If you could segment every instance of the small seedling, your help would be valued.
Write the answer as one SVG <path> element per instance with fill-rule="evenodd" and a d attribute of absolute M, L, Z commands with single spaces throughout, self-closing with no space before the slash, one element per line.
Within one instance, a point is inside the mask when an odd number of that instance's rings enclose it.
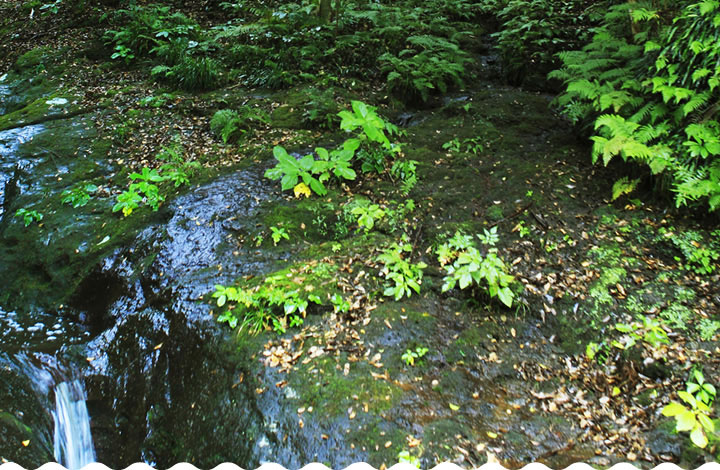
<path fill-rule="evenodd" d="M 398 463 L 406 463 L 416 467 L 419 469 L 420 467 L 420 462 L 418 457 L 411 455 L 407 449 L 398 453 Z"/>
<path fill-rule="evenodd" d="M 405 365 L 414 366 L 415 364 L 415 359 L 421 359 L 430 349 L 423 347 L 418 347 L 414 350 L 407 349 L 401 358 L 407 364 Z"/>
<path fill-rule="evenodd" d="M 272 232 L 271 237 L 273 241 L 275 247 L 283 239 L 288 240 L 290 239 L 289 235 L 285 229 L 272 226 L 270 228 Z"/>
<path fill-rule="evenodd" d="M 686 391 L 694 396 L 696 400 L 700 401 L 706 405 L 710 406 L 714 400 L 716 395 L 716 389 L 712 384 L 705 382 L 704 375 L 700 369 L 694 369 L 692 373 L 691 380 L 688 379 Z"/>
<path fill-rule="evenodd" d="M 25 227 L 27 227 L 34 222 L 40 222 L 43 218 L 43 214 L 35 210 L 28 210 L 24 208 L 16 210 L 15 216 L 23 219 Z"/>

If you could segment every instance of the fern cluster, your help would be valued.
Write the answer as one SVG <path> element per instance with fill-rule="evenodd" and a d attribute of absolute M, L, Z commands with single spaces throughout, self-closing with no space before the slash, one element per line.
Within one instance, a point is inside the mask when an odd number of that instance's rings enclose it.
<path fill-rule="evenodd" d="M 142 58 L 151 58 L 157 64 L 152 70 L 151 75 L 155 78 L 169 83 L 178 88 L 188 91 L 203 91 L 215 88 L 220 82 L 220 64 L 211 56 L 216 46 L 211 42 L 203 41 L 202 32 L 198 24 L 181 13 L 172 11 L 171 7 L 154 4 L 142 5 L 132 4 L 126 9 L 122 9 L 105 17 L 115 29 L 108 30 L 105 35 L 105 40 L 114 46 L 113 59 L 122 59 L 127 63 Z"/>
<path fill-rule="evenodd" d="M 254 126 L 262 124 L 266 124 L 269 120 L 268 116 L 261 110 L 245 105 L 236 110 L 224 109 L 217 111 L 213 116 L 210 122 L 210 127 L 213 134 L 222 139 L 224 143 L 233 143 L 251 132 Z"/>
<path fill-rule="evenodd" d="M 656 9 L 649 3 L 626 3 L 609 9 L 604 21 L 591 42 L 584 49 L 558 54 L 564 66 L 550 75 L 566 82 L 566 91 L 556 100 L 560 108 L 573 122 L 593 128 L 593 161 L 602 160 L 605 165 L 616 157 L 646 166 L 659 182 L 673 190 L 678 207 L 693 202 L 707 202 L 711 211 L 720 207 L 720 127 L 717 119 L 720 48 L 717 38 L 720 33 L 720 1 L 707 0 L 697 3 L 672 5 L 672 9 Z"/>
<path fill-rule="evenodd" d="M 273 88 L 290 87 L 301 81 L 312 80 L 322 76 L 356 77 L 369 80 L 386 79 L 388 91 L 407 101 L 424 101 L 430 94 L 462 86 L 469 60 L 468 51 L 476 47 L 478 26 L 475 22 L 481 14 L 481 4 L 464 0 L 456 4 L 443 0 L 435 0 L 421 5 L 411 1 L 403 4 L 359 3 L 346 3 L 331 22 L 322 22 L 310 4 L 285 4 L 260 11 L 250 19 L 239 19 L 221 28 L 214 39 L 227 46 L 226 61 L 235 71 L 235 78 L 246 85 Z"/>
<path fill-rule="evenodd" d="M 454 43 L 434 36 L 423 35 L 409 37 L 407 41 L 409 48 L 403 50 L 396 56 L 390 53 L 383 54 L 379 59 L 382 66 L 381 70 L 387 74 L 387 82 L 389 91 L 408 101 L 427 101 L 431 93 L 436 90 L 444 94 L 449 88 L 464 86 L 463 77 L 465 73 L 465 64 L 470 61 L 468 54 L 464 52 Z"/>

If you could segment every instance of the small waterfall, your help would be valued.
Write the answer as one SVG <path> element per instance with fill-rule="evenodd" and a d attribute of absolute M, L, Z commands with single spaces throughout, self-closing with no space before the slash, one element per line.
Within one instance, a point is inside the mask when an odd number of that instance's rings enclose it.
<path fill-rule="evenodd" d="M 67 382 L 61 382 L 55 386 L 55 409 L 52 414 L 54 421 L 54 455 L 57 462 L 62 464 L 69 470 L 78 470 L 90 463 L 95 462 L 95 453 L 91 433 L 89 416 L 86 405 L 86 395 L 81 380 L 74 380 Z"/>

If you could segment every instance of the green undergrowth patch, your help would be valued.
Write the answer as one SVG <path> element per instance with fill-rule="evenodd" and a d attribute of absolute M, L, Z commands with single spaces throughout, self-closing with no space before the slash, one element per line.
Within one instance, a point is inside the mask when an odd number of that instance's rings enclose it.
<path fill-rule="evenodd" d="M 374 414 L 378 414 L 391 408 L 403 392 L 397 386 L 385 380 L 379 380 L 373 377 L 370 372 L 377 373 L 377 369 L 373 366 L 364 361 L 351 362 L 348 375 L 345 375 L 342 367 L 338 368 L 338 364 L 344 364 L 347 360 L 342 352 L 340 356 L 334 357 L 324 355 L 307 364 L 299 367 L 288 374 L 288 384 L 299 393 L 302 406 L 312 406 L 323 412 L 326 417 L 334 418 L 346 413 L 350 406 L 357 407 L 357 415 L 363 414 L 362 404 L 366 402 Z"/>
<path fill-rule="evenodd" d="M 348 436 L 348 442 L 355 444 L 356 448 L 364 449 L 368 454 L 367 463 L 378 468 L 383 465 L 388 466 L 397 463 L 399 453 L 407 449 L 407 438 L 410 434 L 405 430 L 396 427 L 392 427 L 381 417 L 373 416 L 370 422 L 359 427 L 351 430 Z"/>
<path fill-rule="evenodd" d="M 289 328 L 302 326 L 307 314 L 328 309 L 344 309 L 340 301 L 346 295 L 340 285 L 341 270 L 361 269 L 351 258 L 349 262 L 344 256 L 354 255 L 359 251 L 368 252 L 365 243 L 372 246 L 365 237 L 358 243 L 355 239 L 340 247 L 344 249 L 343 256 L 336 256 L 334 247 L 327 244 L 313 246 L 296 257 L 297 261 L 285 268 L 268 274 L 262 277 L 252 277 L 241 279 L 229 286 L 216 285 L 212 296 L 217 307 L 218 321 L 228 323 L 232 329 L 239 328 L 239 332 L 254 333 L 266 330 L 273 330 L 279 333 L 285 333 Z"/>
<path fill-rule="evenodd" d="M 581 265 L 594 274 L 594 280 L 588 285 L 587 296 L 579 308 L 588 319 L 585 333 L 591 331 L 600 332 L 601 341 L 595 342 L 595 337 L 588 350 L 589 355 L 603 362 L 613 347 L 621 350 L 630 349 L 638 342 L 654 348 L 668 342 L 667 335 L 673 333 L 689 339 L 710 340 L 714 334 L 712 319 L 708 317 L 708 303 L 703 299 L 707 294 L 707 271 L 713 268 L 713 260 L 688 262 L 688 253 L 674 251 L 680 240 L 693 239 L 695 250 L 712 249 L 711 239 L 706 232 L 690 226 L 679 228 L 668 218 L 657 218 L 651 211 L 637 210 L 619 211 L 611 206 L 606 206 L 597 212 L 597 225 L 589 231 L 593 241 Z"/>

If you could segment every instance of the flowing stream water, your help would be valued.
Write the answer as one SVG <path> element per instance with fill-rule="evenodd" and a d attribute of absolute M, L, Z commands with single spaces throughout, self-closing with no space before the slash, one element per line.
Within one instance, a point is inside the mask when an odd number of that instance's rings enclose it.
<path fill-rule="evenodd" d="M 55 387 L 55 408 L 53 412 L 54 428 L 54 455 L 56 460 L 70 470 L 77 470 L 90 463 L 95 462 L 95 454 L 90 427 L 90 420 L 86 404 L 86 394 L 81 380 L 73 380 L 59 383 Z"/>
<path fill-rule="evenodd" d="M 57 358 L 45 354 L 31 355 L 19 352 L 9 364 L 13 364 L 29 380 L 39 402 L 42 403 L 52 418 L 52 454 L 57 462 L 63 465 L 69 470 L 79 470 L 88 464 L 96 461 L 96 456 L 91 431 L 89 414 L 86 401 L 87 397 L 83 381 L 65 367 L 59 364 Z M 52 402 L 54 396 L 54 409 Z"/>

